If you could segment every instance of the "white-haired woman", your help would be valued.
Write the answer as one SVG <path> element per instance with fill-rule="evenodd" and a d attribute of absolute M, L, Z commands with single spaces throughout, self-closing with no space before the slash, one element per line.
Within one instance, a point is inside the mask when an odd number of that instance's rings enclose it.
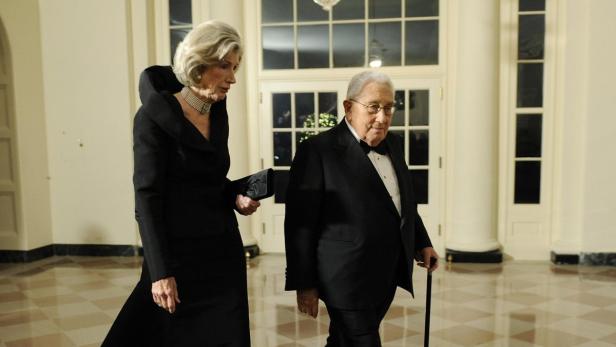
<path fill-rule="evenodd" d="M 140 280 L 120 312 L 103 343 L 106 346 L 250 346 L 245 258 L 234 210 L 244 215 L 253 214 L 260 203 L 241 195 L 226 177 L 230 164 L 227 142 L 229 131 L 226 96 L 235 81 L 235 73 L 241 61 L 242 49 L 240 38 L 235 29 L 220 21 L 208 21 L 194 28 L 177 47 L 173 67 L 153 66 L 142 72 L 139 88 L 142 104 L 134 120 L 134 184 L 136 200 L 136 215 L 144 249 L 144 261 Z"/>

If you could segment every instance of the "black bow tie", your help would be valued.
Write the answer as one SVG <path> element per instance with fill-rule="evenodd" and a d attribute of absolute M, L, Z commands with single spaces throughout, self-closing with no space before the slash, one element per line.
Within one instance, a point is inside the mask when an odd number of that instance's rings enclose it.
<path fill-rule="evenodd" d="M 386 155 L 388 151 L 384 141 L 381 141 L 378 145 L 373 147 L 363 141 L 359 141 L 360 145 L 365 153 L 367 154 L 371 151 L 374 151 L 382 155 Z"/>

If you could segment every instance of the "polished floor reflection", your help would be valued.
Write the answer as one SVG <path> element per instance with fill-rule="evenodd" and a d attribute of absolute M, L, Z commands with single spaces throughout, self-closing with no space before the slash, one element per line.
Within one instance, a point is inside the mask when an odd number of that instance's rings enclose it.
<path fill-rule="evenodd" d="M 442 267 L 433 277 L 431 346 L 616 346 L 616 267 L 555 266 L 547 262 L 508 262 L 494 265 L 456 264 Z M 141 258 L 105 257 L 54 257 L 27 264 L 0 264 L 0 347 L 35 346 L 98 346 L 138 277 L 140 269 Z M 258 347 L 323 346 L 327 335 L 328 315 L 323 307 L 317 320 L 297 313 L 294 293 L 284 292 L 284 257 L 279 255 L 264 255 L 251 260 L 248 275 L 252 345 Z M 416 298 L 400 290 L 381 328 L 383 346 L 422 346 L 425 308 L 425 271 L 417 270 L 415 278 Z"/>

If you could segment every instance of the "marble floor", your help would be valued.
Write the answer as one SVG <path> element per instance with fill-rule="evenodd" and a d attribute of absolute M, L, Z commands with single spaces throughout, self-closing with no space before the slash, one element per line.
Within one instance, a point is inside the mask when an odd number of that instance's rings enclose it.
<path fill-rule="evenodd" d="M 433 275 L 431 335 L 431 346 L 585 346 L 589 347 L 616 346 L 616 267 L 555 266 L 547 262 L 508 261 L 501 264 L 445 264 Z M 99 346 L 110 325 L 139 276 L 141 259 L 129 257 L 53 257 L 27 264 L 0 264 L 0 347 L 43 346 Z M 263 255 L 251 260 L 248 272 L 252 345 L 258 347 L 323 346 L 327 335 L 328 317 L 323 307 L 316 321 L 296 311 L 294 293 L 284 292 L 284 257 L 280 255 Z M 425 270 L 417 270 L 415 278 L 416 298 L 403 291 L 399 291 L 381 327 L 382 346 L 422 346 L 425 308 Z"/>

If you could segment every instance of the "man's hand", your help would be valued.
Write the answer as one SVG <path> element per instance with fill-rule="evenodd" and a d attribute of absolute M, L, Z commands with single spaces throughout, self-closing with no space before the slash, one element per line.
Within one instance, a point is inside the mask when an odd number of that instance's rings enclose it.
<path fill-rule="evenodd" d="M 426 247 L 419 252 L 420 259 L 418 259 L 418 265 L 422 267 L 426 268 L 431 272 L 435 271 L 438 267 L 438 259 L 439 257 L 435 250 L 431 247 Z"/>
<path fill-rule="evenodd" d="M 242 215 L 250 215 L 255 212 L 260 205 L 260 202 L 258 201 L 253 200 L 250 198 L 240 194 L 236 195 L 236 199 L 235 203 L 238 210 Z"/>
<path fill-rule="evenodd" d="M 305 313 L 315 318 L 317 317 L 318 313 L 318 304 L 319 296 L 318 291 L 315 287 L 310 289 L 305 289 L 297 290 L 297 305 L 300 312 Z"/>
<path fill-rule="evenodd" d="M 164 309 L 170 313 L 174 313 L 176 309 L 176 304 L 180 303 L 180 301 L 177 290 L 176 282 L 174 277 L 168 277 L 152 283 L 152 289 L 151 289 L 153 300 L 158 306 Z"/>

